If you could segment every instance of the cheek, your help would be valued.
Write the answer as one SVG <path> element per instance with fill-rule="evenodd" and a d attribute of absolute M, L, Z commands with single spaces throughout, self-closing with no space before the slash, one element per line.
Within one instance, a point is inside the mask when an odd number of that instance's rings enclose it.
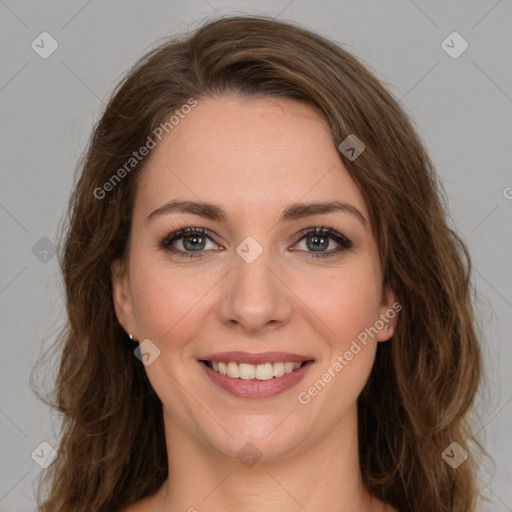
<path fill-rule="evenodd" d="M 329 391 L 322 397 L 328 403 L 334 399 L 340 406 L 327 413 L 334 419 L 343 414 L 350 405 L 356 400 L 364 386 L 372 369 L 377 345 L 371 338 L 374 334 L 369 329 L 378 319 L 381 283 L 378 269 L 375 265 L 362 263 L 359 267 L 353 266 L 333 281 L 329 288 L 329 301 L 324 302 L 326 322 L 331 330 L 329 339 L 330 351 L 329 359 L 322 364 L 322 381 L 329 381 Z"/>
<path fill-rule="evenodd" d="M 326 336 L 331 340 L 331 345 L 341 349 L 366 328 L 372 326 L 377 319 L 381 300 L 380 293 L 381 284 L 379 275 L 371 265 L 366 265 L 348 266 L 330 275 L 328 280 L 312 281 L 305 283 L 303 296 L 307 298 L 306 302 L 311 310 L 315 312 L 326 332 Z"/>
<path fill-rule="evenodd" d="M 338 423 L 355 403 L 370 375 L 374 361 L 377 344 L 371 338 L 373 334 L 369 329 L 378 318 L 380 299 L 380 278 L 370 267 L 360 268 L 357 272 L 353 266 L 348 272 L 341 272 L 329 282 L 328 291 L 321 294 L 318 286 L 310 296 L 310 306 L 321 320 L 320 324 L 327 325 L 329 330 L 323 329 L 325 343 L 323 356 L 316 372 L 301 390 L 304 394 L 299 397 L 303 400 L 310 400 L 317 415 L 321 417 L 326 425 Z"/>
<path fill-rule="evenodd" d="M 197 316 L 201 311 L 201 306 L 208 291 L 213 285 L 207 277 L 199 279 L 189 272 L 184 272 L 177 269 L 171 269 L 170 265 L 145 261 L 134 261 L 133 283 L 137 293 L 135 297 L 135 312 L 141 336 L 163 342 L 182 339 L 187 337 L 187 332 L 191 333 L 201 324 L 197 320 Z"/>

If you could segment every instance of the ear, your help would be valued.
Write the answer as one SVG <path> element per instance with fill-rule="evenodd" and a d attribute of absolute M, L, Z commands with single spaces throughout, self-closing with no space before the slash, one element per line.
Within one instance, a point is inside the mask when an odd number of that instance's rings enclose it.
<path fill-rule="evenodd" d="M 139 340 L 138 331 L 134 313 L 134 308 L 128 272 L 123 261 L 116 259 L 111 263 L 111 271 L 113 298 L 114 307 L 117 319 L 126 332 L 133 335 L 134 340 Z"/>
<path fill-rule="evenodd" d="M 380 307 L 379 316 L 376 322 L 376 327 L 380 329 L 376 337 L 377 341 L 383 342 L 389 340 L 393 335 L 396 329 L 399 312 L 402 308 L 402 306 L 398 301 L 396 295 L 392 289 L 389 287 L 384 290 Z M 387 333 L 385 328 L 386 324 L 388 328 Z"/>

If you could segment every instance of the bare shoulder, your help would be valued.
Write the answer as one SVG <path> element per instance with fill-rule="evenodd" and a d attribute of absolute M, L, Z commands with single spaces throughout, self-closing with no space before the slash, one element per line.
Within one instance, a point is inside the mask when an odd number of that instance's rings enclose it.
<path fill-rule="evenodd" d="M 152 499 L 154 497 L 149 497 L 138 501 L 120 510 L 119 512 L 151 512 L 153 509 L 151 505 Z M 390 504 L 386 502 L 383 512 L 402 512 Z"/>
<path fill-rule="evenodd" d="M 118 511 L 121 512 L 151 512 L 152 509 L 150 503 L 150 498 L 145 498 L 133 503 L 122 509 Z"/>

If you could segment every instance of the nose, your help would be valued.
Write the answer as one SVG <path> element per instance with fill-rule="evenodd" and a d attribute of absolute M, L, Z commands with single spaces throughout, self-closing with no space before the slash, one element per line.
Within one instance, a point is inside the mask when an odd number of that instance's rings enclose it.
<path fill-rule="evenodd" d="M 234 260 L 232 269 L 226 276 L 223 284 L 222 295 L 218 312 L 221 322 L 231 328 L 237 329 L 241 332 L 254 335 L 272 329 L 276 329 L 287 323 L 290 319 L 292 311 L 292 298 L 293 294 L 286 284 L 286 279 L 281 275 L 276 264 L 272 265 L 272 258 L 268 251 L 264 251 L 256 260 L 249 263 L 237 254 L 234 255 Z"/>

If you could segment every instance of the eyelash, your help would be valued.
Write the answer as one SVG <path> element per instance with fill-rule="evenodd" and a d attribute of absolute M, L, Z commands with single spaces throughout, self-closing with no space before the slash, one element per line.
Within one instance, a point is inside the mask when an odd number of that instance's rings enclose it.
<path fill-rule="evenodd" d="M 215 243 L 219 245 L 211 232 L 199 227 L 184 227 L 164 236 L 159 243 L 159 247 L 170 253 L 186 258 L 197 257 L 202 257 L 203 250 L 196 253 L 191 251 L 182 251 L 172 247 L 173 242 L 186 236 L 198 234 L 205 236 Z M 298 234 L 299 237 L 294 246 L 309 235 L 326 235 L 340 245 L 340 248 L 323 253 L 316 253 L 309 251 L 305 251 L 315 258 L 322 258 L 335 256 L 346 250 L 351 248 L 353 244 L 348 238 L 334 230 L 333 227 L 329 228 L 322 226 L 321 227 L 307 228 L 303 230 Z"/>

